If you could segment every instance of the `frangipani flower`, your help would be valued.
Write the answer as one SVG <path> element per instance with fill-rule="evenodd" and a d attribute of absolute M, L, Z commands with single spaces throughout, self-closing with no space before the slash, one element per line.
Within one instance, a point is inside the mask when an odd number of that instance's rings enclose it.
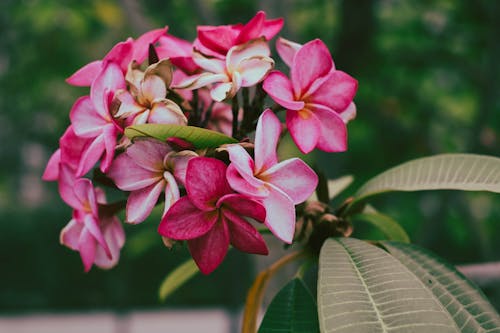
<path fill-rule="evenodd" d="M 212 26 L 197 26 L 198 37 L 194 44 L 197 49 L 208 55 L 223 58 L 233 46 L 243 44 L 255 39 L 263 37 L 267 41 L 271 39 L 280 31 L 283 26 L 283 18 L 267 20 L 265 12 L 260 11 L 245 25 L 240 24 L 234 25 Z"/>
<path fill-rule="evenodd" d="M 256 131 L 255 142 L 255 159 L 253 160 L 244 148 L 237 144 L 228 145 L 227 149 L 231 163 L 227 170 L 227 178 L 231 187 L 238 192 L 262 202 L 266 209 L 267 216 L 265 223 L 275 236 L 287 243 L 292 243 L 295 227 L 295 205 L 303 202 L 310 196 L 317 186 L 318 178 L 314 171 L 304 162 L 296 157 L 278 163 L 276 149 L 281 131 L 281 123 L 271 110 L 267 109 L 259 118 Z"/>
<path fill-rule="evenodd" d="M 190 159 L 198 155 L 192 151 L 174 152 L 166 143 L 153 139 L 143 139 L 137 141 L 127 148 L 126 152 L 117 157 L 114 161 L 108 173 L 109 177 L 114 181 L 118 188 L 124 191 L 131 191 L 127 201 L 126 212 L 126 222 L 135 224 L 144 221 L 149 215 L 156 204 L 161 193 L 165 191 L 165 203 L 164 214 L 173 203 L 179 199 L 180 195 L 178 184 L 185 185 L 185 171 L 187 163 Z"/>
<path fill-rule="evenodd" d="M 206 72 L 198 75 L 190 76 L 176 86 L 176 88 L 183 89 L 197 89 L 212 84 L 216 84 L 211 90 L 211 96 L 213 100 L 220 102 L 228 98 L 233 98 L 241 87 L 249 87 L 255 85 L 264 79 L 274 66 L 274 60 L 269 57 L 270 53 L 269 47 L 264 38 L 260 38 L 251 41 L 245 44 L 235 46 L 228 50 L 227 57 L 223 60 L 212 57 L 208 57 L 195 50 L 193 54 L 193 58 L 196 64 Z"/>
<path fill-rule="evenodd" d="M 291 80 L 278 70 L 269 74 L 264 83 L 263 88 L 276 102 L 287 109 L 286 122 L 289 131 L 298 148 L 304 153 L 308 153 L 316 147 L 324 151 L 331 152 L 345 151 L 347 147 L 347 131 L 345 122 L 355 114 L 355 107 L 352 103 L 357 87 L 357 81 L 347 74 L 335 69 L 333 61 L 326 45 L 321 40 L 317 39 L 307 43 L 298 50 L 293 57 L 290 74 Z M 341 114 L 345 112 L 345 120 Z M 292 53 L 295 47 L 291 46 Z"/>
<path fill-rule="evenodd" d="M 193 44 L 187 41 L 176 37 L 169 34 L 160 37 L 158 41 L 159 45 L 155 48 L 158 55 L 159 59 L 167 58 L 178 68 L 187 74 L 192 74 L 200 68 L 194 63 L 192 58 Z"/>
<path fill-rule="evenodd" d="M 124 131 L 113 119 L 111 112 L 112 101 L 117 90 L 121 89 L 125 89 L 125 81 L 121 70 L 117 64 L 110 62 L 103 70 L 94 81 L 91 87 L 90 96 L 85 96 L 78 99 L 75 103 L 70 113 L 70 117 L 75 134 L 80 137 L 93 140 L 82 153 L 76 176 L 80 177 L 87 173 L 101 158 L 102 154 L 105 154 L 100 166 L 101 171 L 106 172 L 111 164 L 114 156 L 118 133 Z"/>
<path fill-rule="evenodd" d="M 102 268 L 111 268 L 119 261 L 119 253 L 124 244 L 125 236 L 123 228 L 120 222 L 116 216 L 100 216 L 98 204 L 106 204 L 104 192 L 93 187 L 91 181 L 87 179 L 79 179 L 74 184 L 74 193 L 75 201 L 72 206 L 74 208 L 73 217 L 61 232 L 60 239 L 61 244 L 79 252 L 86 272 L 95 264 Z"/>
<path fill-rule="evenodd" d="M 131 61 L 135 60 L 136 62 L 141 63 L 146 59 L 149 51 L 149 45 L 155 43 L 161 36 L 165 35 L 168 27 L 163 28 L 154 30 L 147 32 L 134 41 L 132 38 L 128 38 L 125 42 L 120 42 L 114 46 L 102 60 L 97 60 L 90 63 L 81 68 L 67 79 L 66 82 L 75 86 L 90 86 L 95 79 L 110 61 L 116 64 L 121 68 L 123 74 L 125 74 Z"/>
<path fill-rule="evenodd" d="M 234 193 L 226 180 L 226 166 L 222 161 L 212 158 L 198 157 L 192 159 L 188 162 L 186 176 L 186 187 L 187 195 L 179 199 L 167 212 L 159 226 L 158 231 L 162 236 L 177 240 L 187 240 L 190 252 L 202 273 L 208 274 L 214 270 L 223 260 L 230 244 L 241 251 L 256 254 L 268 254 L 268 249 L 261 235 L 244 217 L 248 217 L 262 223 L 265 219 L 266 212 L 263 206 L 258 202 L 243 195 Z"/>
<path fill-rule="evenodd" d="M 187 119 L 178 105 L 170 99 L 166 99 L 167 90 L 172 80 L 172 67 L 169 60 L 165 59 L 148 67 L 144 73 L 137 68 L 136 63 L 132 63 L 126 76 L 127 81 L 130 89 L 130 93 L 126 90 L 121 90 L 116 93 L 116 98 L 121 102 L 118 111 L 114 116 L 117 118 L 132 118 L 132 124 L 156 123 L 186 125 Z"/>

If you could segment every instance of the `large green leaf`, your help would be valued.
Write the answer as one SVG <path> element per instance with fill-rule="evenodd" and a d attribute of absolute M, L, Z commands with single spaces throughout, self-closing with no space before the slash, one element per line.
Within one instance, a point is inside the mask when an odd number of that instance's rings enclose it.
<path fill-rule="evenodd" d="M 313 297 L 301 279 L 295 278 L 282 288 L 274 298 L 268 308 L 258 332 L 259 333 L 312 333 L 319 332 L 317 308 Z"/>
<path fill-rule="evenodd" d="M 216 148 L 224 144 L 235 143 L 239 142 L 237 140 L 218 132 L 202 128 L 190 126 L 186 126 L 167 124 L 142 124 L 128 127 L 125 130 L 125 135 L 132 140 L 141 137 L 151 137 L 163 141 L 171 137 L 175 137 L 183 139 L 193 144 L 196 149 L 211 148 Z"/>
<path fill-rule="evenodd" d="M 387 251 L 395 257 L 411 271 L 430 289 L 441 304 L 450 313 L 462 332 L 500 332 L 500 317 L 492 306 L 478 288 L 452 266 L 426 250 L 410 244 L 405 244 L 394 242 L 383 242 L 382 244 Z"/>
<path fill-rule="evenodd" d="M 363 213 L 354 215 L 353 218 L 355 220 L 361 220 L 368 223 L 372 225 L 378 229 L 390 240 L 400 241 L 402 242 L 409 243 L 410 241 L 409 237 L 405 231 L 400 225 L 400 224 L 390 217 L 386 215 L 376 212 L 371 212 L 369 213 Z"/>
<path fill-rule="evenodd" d="M 473 191 L 488 191 L 500 193 L 500 158 L 488 156 L 468 154 L 443 154 L 434 156 L 422 158 L 407 162 L 386 171 L 371 179 L 360 188 L 354 196 L 354 200 L 350 206 L 350 210 L 360 201 L 365 199 L 370 196 L 390 191 L 413 191 L 426 190 L 449 189 Z"/>
<path fill-rule="evenodd" d="M 199 270 L 194 261 L 190 258 L 182 264 L 169 273 L 164 280 L 161 285 L 159 291 L 159 297 L 161 301 L 163 301 L 176 290 L 190 279 L 199 272 Z"/>
<path fill-rule="evenodd" d="M 321 251 L 319 261 L 318 298 L 318 314 L 321 332 L 354 332 L 358 333 L 387 332 L 420 332 L 424 333 L 435 332 L 461 332 L 450 315 L 424 283 L 419 279 L 404 265 L 384 250 L 362 241 L 351 238 L 326 239 Z"/>

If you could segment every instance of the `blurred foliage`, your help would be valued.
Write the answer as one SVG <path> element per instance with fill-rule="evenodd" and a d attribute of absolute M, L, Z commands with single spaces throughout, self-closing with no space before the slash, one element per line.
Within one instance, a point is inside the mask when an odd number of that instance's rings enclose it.
<path fill-rule="evenodd" d="M 346 71 L 360 81 L 357 97 L 358 118 L 349 125 L 349 151 L 341 154 L 314 153 L 318 163 L 330 178 L 352 173 L 357 179 L 334 203 L 339 204 L 365 180 L 390 167 L 412 158 L 443 152 L 469 152 L 500 156 L 500 102 L 497 95 L 500 90 L 500 42 L 500 2 L 485 0 L 473 2 L 446 0 L 406 1 L 384 0 L 304 0 L 270 1 L 230 0 L 148 1 L 118 0 L 59 1 L 53 0 L 2 0 L 0 4 L 0 143 L 0 260 L 1 264 L 0 311 L 22 311 L 40 309 L 122 308 L 157 305 L 157 287 L 167 272 L 187 256 L 184 248 L 165 249 L 155 231 L 158 219 L 152 218 L 139 226 L 126 226 L 128 240 L 119 265 L 107 273 L 95 268 L 85 275 L 78 255 L 58 244 L 59 231 L 70 219 L 70 210 L 60 202 L 55 184 L 44 184 L 40 178 L 45 164 L 69 121 L 68 114 L 73 102 L 88 90 L 67 85 L 63 80 L 86 63 L 102 57 L 115 43 L 153 28 L 169 25 L 171 33 L 190 40 L 195 38 L 197 24 L 228 24 L 248 21 L 258 9 L 265 9 L 270 17 L 285 17 L 285 26 L 281 36 L 302 43 L 319 37 L 330 46 L 337 68 Z M 500 260 L 500 246 L 495 237 L 499 230 L 500 208 L 498 195 L 442 191 L 382 196 L 373 204 L 377 209 L 401 222 L 414 242 L 431 249 L 455 263 Z M 211 277 L 198 276 L 172 297 L 169 304 L 220 304 L 230 306 L 241 304 L 253 273 L 248 256 L 232 251 L 224 264 Z M 500 288 L 485 290 L 499 309 L 500 305 Z M 377 238 L 366 226 L 358 225 L 357 236 Z"/>

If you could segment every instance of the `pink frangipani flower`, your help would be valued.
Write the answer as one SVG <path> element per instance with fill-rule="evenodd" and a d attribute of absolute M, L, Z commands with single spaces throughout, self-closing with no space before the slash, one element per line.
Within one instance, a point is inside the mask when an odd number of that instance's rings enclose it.
<path fill-rule="evenodd" d="M 251 218 L 259 222 L 264 222 L 266 215 L 266 211 L 260 203 L 241 194 L 234 193 L 226 179 L 226 171 L 227 167 L 222 161 L 212 158 L 198 157 L 191 159 L 188 163 L 186 173 L 186 187 L 187 195 L 179 199 L 168 211 L 160 223 L 158 231 L 162 236 L 177 240 L 187 240 L 190 252 L 202 273 L 207 274 L 211 273 L 223 260 L 230 244 L 243 252 L 268 255 L 268 249 L 261 235 L 244 217 Z"/>
<path fill-rule="evenodd" d="M 195 47 L 207 55 L 223 58 L 233 46 L 243 44 L 255 39 L 264 37 L 267 42 L 279 32 L 283 26 L 283 18 L 267 20 L 265 12 L 260 11 L 245 25 L 240 24 L 234 25 L 212 26 L 197 26 L 198 37 L 194 44 Z"/>
<path fill-rule="evenodd" d="M 271 110 L 267 109 L 259 118 L 256 131 L 255 142 L 255 157 L 254 161 L 241 145 L 233 144 L 227 146 L 231 163 L 227 170 L 227 178 L 231 187 L 238 192 L 262 202 L 266 209 L 267 216 L 265 223 L 275 236 L 287 243 L 292 243 L 295 229 L 295 205 L 303 202 L 310 196 L 317 186 L 318 178 L 314 171 L 304 162 L 298 158 L 292 158 L 278 163 L 276 149 L 281 131 L 281 123 Z"/>
<path fill-rule="evenodd" d="M 177 85 L 176 88 L 194 90 L 211 84 L 215 84 L 211 91 L 211 96 L 213 100 L 220 102 L 226 99 L 234 97 L 241 87 L 249 87 L 255 85 L 264 79 L 274 66 L 274 60 L 269 57 L 270 53 L 269 47 L 264 38 L 260 38 L 232 47 L 228 52 L 225 60 L 207 56 L 195 50 L 193 54 L 193 59 L 197 65 L 205 71 L 204 73 L 188 77 Z"/>
<path fill-rule="evenodd" d="M 145 220 L 155 206 L 161 193 L 165 191 L 165 204 L 164 213 L 170 208 L 173 203 L 179 199 L 180 195 L 178 184 L 185 185 L 185 171 L 187 163 L 190 159 L 198 155 L 192 151 L 174 152 L 166 143 L 153 139 L 142 139 L 134 142 L 125 152 L 116 158 L 110 168 L 108 175 L 115 183 L 120 190 L 131 191 L 127 201 L 126 212 L 126 222 L 136 224 Z"/>
<path fill-rule="evenodd" d="M 76 200 L 73 204 L 73 217 L 61 232 L 60 239 L 61 244 L 79 252 L 86 272 L 88 272 L 94 263 L 101 268 L 111 268 L 119 261 L 119 253 L 124 244 L 125 236 L 123 228 L 120 222 L 116 216 L 101 216 L 99 213 L 99 204 L 106 204 L 104 193 L 99 189 L 95 189 L 92 185 L 91 181 L 87 179 L 80 179 L 74 182 L 74 196 Z"/>
<path fill-rule="evenodd" d="M 113 159 L 117 142 L 117 135 L 124 130 L 116 123 L 111 113 L 112 101 L 117 90 L 121 89 L 125 89 L 125 80 L 120 68 L 114 63 L 108 63 L 104 70 L 97 77 L 91 87 L 90 96 L 85 96 L 78 99 L 75 103 L 70 113 L 70 117 L 75 134 L 82 138 L 92 139 L 92 141 L 85 149 L 82 153 L 76 176 L 80 177 L 87 173 L 104 154 L 100 167 L 101 171 L 106 173 Z"/>
<path fill-rule="evenodd" d="M 263 87 L 273 100 L 287 109 L 286 120 L 287 127 L 297 147 L 304 153 L 308 153 L 316 147 L 324 151 L 331 152 L 345 151 L 347 147 L 347 131 L 345 123 L 355 115 L 355 108 L 352 102 L 357 89 L 357 81 L 343 71 L 336 70 L 328 48 L 321 40 L 317 39 L 307 43 L 294 53 L 290 71 L 291 81 L 282 73 L 278 71 L 271 72 L 264 82 Z M 297 46 L 290 43 L 289 53 L 293 53 Z M 284 59 L 288 59 L 290 54 L 286 54 Z"/>

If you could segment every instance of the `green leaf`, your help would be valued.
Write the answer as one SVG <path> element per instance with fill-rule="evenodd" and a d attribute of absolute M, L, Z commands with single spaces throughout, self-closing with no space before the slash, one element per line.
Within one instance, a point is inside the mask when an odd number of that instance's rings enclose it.
<path fill-rule="evenodd" d="M 274 298 L 268 308 L 258 332 L 259 333 L 312 333 L 319 332 L 317 310 L 314 298 L 304 284 L 302 280 L 298 278 L 293 278 L 286 286 L 282 288 Z"/>
<path fill-rule="evenodd" d="M 346 175 L 339 178 L 335 179 L 328 180 L 328 184 L 329 198 L 332 199 L 338 195 L 346 189 L 354 181 L 354 177 L 351 175 Z"/>
<path fill-rule="evenodd" d="M 192 143 L 196 149 L 211 148 L 216 148 L 224 144 L 237 143 L 238 141 L 221 133 L 198 127 L 167 124 L 142 124 L 128 127 L 125 130 L 125 134 L 129 139 L 133 140 L 140 137 L 151 137 L 163 141 L 171 137 L 175 137 L 180 138 Z"/>
<path fill-rule="evenodd" d="M 412 191 L 446 189 L 474 191 L 488 191 L 500 193 L 500 158 L 482 155 L 464 154 L 443 154 L 410 161 L 390 169 L 371 179 L 360 188 L 354 196 L 354 200 L 350 205 L 350 212 L 356 204 L 370 196 L 391 191 Z"/>
<path fill-rule="evenodd" d="M 405 230 L 401 227 L 399 223 L 390 217 L 386 215 L 376 212 L 371 213 L 363 213 L 354 215 L 353 219 L 357 220 L 361 220 L 368 223 L 372 225 L 378 229 L 386 236 L 388 240 L 400 241 L 402 242 L 409 243 L 410 239 Z"/>
<path fill-rule="evenodd" d="M 411 271 L 432 291 L 436 298 L 451 315 L 462 332 L 500 332 L 500 317 L 493 307 L 479 289 L 463 275 L 452 266 L 428 251 L 411 244 L 405 244 L 394 242 L 382 242 L 383 247 L 403 264 Z"/>
<path fill-rule="evenodd" d="M 407 332 L 421 333 L 436 332 L 444 333 L 453 332 L 461 332 L 450 315 L 427 286 L 423 283 L 404 265 L 384 250 L 362 241 L 351 238 L 326 239 L 320 252 L 318 286 L 318 314 L 321 332 L 355 332 L 359 333 L 384 332 L 402 333 Z"/>
<path fill-rule="evenodd" d="M 164 280 L 161 285 L 159 291 L 159 295 L 160 301 L 165 301 L 165 299 L 181 286 L 194 276 L 199 270 L 194 261 L 190 258 L 182 264 L 169 273 Z"/>

